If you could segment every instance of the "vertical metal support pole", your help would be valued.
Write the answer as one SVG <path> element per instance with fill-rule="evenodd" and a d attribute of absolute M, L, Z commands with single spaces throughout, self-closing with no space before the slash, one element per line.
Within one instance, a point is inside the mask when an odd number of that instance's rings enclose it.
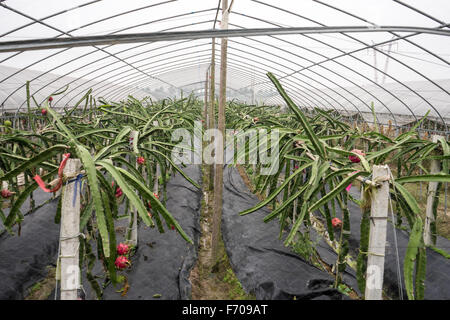
<path fill-rule="evenodd" d="M 76 182 L 65 184 L 62 197 L 61 222 L 60 257 L 61 283 L 61 300 L 77 300 L 78 296 L 77 291 L 80 287 L 79 253 L 80 213 L 80 196 L 75 193 Z M 80 173 L 81 163 L 80 159 L 69 159 L 63 171 L 64 177 L 73 177 Z M 81 191 L 77 189 L 77 194 Z"/>
<path fill-rule="evenodd" d="M 428 187 L 427 197 L 426 216 L 424 230 L 424 241 L 425 245 L 431 245 L 432 243 L 431 225 L 435 220 L 433 212 L 433 204 L 435 196 L 437 190 L 438 182 L 429 182 Z M 441 170 L 441 164 L 439 160 L 431 160 L 430 169 L 430 174 L 438 174 Z M 439 138 L 442 136 L 436 135 L 432 135 L 432 143 L 437 143 Z"/>
<path fill-rule="evenodd" d="M 389 197 L 389 183 L 388 179 L 389 175 L 389 169 L 387 165 L 381 166 L 375 165 L 373 168 L 373 181 L 381 180 L 380 187 L 374 188 L 371 201 L 371 217 L 367 267 L 365 297 L 366 300 L 382 300 L 382 292 L 384 269 L 386 239 Z"/>
<path fill-rule="evenodd" d="M 216 142 L 216 146 L 214 186 L 214 205 L 212 239 L 212 263 L 215 264 L 218 259 L 218 251 L 221 234 L 220 230 L 222 214 L 223 178 L 224 149 L 225 141 L 225 118 L 226 96 L 227 66 L 227 38 L 221 38 L 221 55 L 220 78 L 219 106 L 218 113 L 218 129 L 221 141 Z M 228 17 L 229 13 L 227 0 L 222 0 L 222 12 L 221 29 L 224 30 L 228 28 Z"/>

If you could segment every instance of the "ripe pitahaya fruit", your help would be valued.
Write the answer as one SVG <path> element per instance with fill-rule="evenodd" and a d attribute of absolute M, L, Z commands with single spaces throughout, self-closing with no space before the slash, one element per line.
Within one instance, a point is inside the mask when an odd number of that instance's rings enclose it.
<path fill-rule="evenodd" d="M 123 194 L 123 193 L 120 187 L 117 187 L 115 195 L 116 199 L 117 198 L 121 197 Z"/>
<path fill-rule="evenodd" d="M 332 226 L 335 228 L 340 227 L 342 225 L 342 221 L 338 218 L 333 218 L 332 221 Z"/>
<path fill-rule="evenodd" d="M 349 160 L 353 163 L 358 163 L 360 162 L 360 158 L 358 156 L 354 155 L 349 155 Z M 350 152 L 356 153 L 362 156 L 363 156 L 367 155 L 361 150 L 357 149 L 354 149 Z"/>
<path fill-rule="evenodd" d="M 143 157 L 139 157 L 137 158 L 137 162 L 139 165 L 143 165 L 145 162 L 145 158 Z"/>
<path fill-rule="evenodd" d="M 115 266 L 119 269 L 121 270 L 124 269 L 130 265 L 130 262 L 128 258 L 122 255 L 120 256 L 118 256 L 115 261 Z"/>
<path fill-rule="evenodd" d="M 41 112 L 41 113 L 44 117 L 47 113 L 47 110 L 46 109 L 42 109 Z"/>
<path fill-rule="evenodd" d="M 13 193 L 7 189 L 3 189 L 1 192 L 1 196 L 4 198 L 9 198 L 12 194 L 13 196 Z"/>
<path fill-rule="evenodd" d="M 49 102 L 52 102 L 53 101 L 53 97 L 50 96 L 48 99 Z"/>
<path fill-rule="evenodd" d="M 130 250 L 130 249 L 129 245 L 128 245 L 124 243 L 119 243 L 117 246 L 117 254 L 120 255 L 126 255 Z"/>

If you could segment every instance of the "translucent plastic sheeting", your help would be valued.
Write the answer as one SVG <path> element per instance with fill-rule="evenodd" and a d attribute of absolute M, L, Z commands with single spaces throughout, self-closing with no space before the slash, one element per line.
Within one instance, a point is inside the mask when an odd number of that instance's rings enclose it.
<path fill-rule="evenodd" d="M 372 101 L 376 111 L 397 125 L 418 119 L 429 110 L 431 118 L 446 126 L 450 119 L 449 36 L 424 33 L 398 32 L 389 30 L 381 32 L 346 32 L 238 37 L 228 38 L 228 98 L 250 103 L 283 103 L 265 74 L 270 71 L 279 77 L 286 90 L 300 107 L 333 109 L 348 115 L 357 113 L 366 118 Z M 0 53 L 0 102 L 2 109 L 17 110 L 26 107 L 25 81 L 31 81 L 31 92 L 38 102 L 69 84 L 69 89 L 55 100 L 54 106 L 73 105 L 92 87 L 94 96 L 114 100 L 120 100 L 132 95 L 139 99 L 145 96 L 158 98 L 178 96 L 192 92 L 203 98 L 207 71 L 211 64 L 212 39 L 184 40 L 166 41 Z M 24 0 L 0 1 L 0 48 L 3 42 L 47 38 L 61 38 L 138 33 L 209 30 L 220 27 L 221 12 L 220 1 L 156 1 L 130 0 L 126 2 L 107 0 L 74 1 Z M 350 0 L 306 0 L 300 1 L 236 0 L 230 2 L 229 29 L 309 27 L 395 27 L 404 26 L 434 29 L 449 33 L 450 2 L 443 0 L 413 0 L 409 1 L 389 0 L 370 1 Z M 216 39 L 216 70 L 220 67 L 220 39 Z M 220 77 L 216 74 L 216 86 Z"/>

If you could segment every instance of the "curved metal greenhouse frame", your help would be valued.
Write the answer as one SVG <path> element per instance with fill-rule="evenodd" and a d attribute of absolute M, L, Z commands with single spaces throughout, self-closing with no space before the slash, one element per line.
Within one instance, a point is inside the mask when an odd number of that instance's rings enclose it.
<path fill-rule="evenodd" d="M 265 75 L 269 71 L 275 74 L 299 107 L 332 109 L 347 116 L 357 114 L 360 119 L 366 119 L 373 103 L 378 114 L 383 114 L 397 126 L 420 119 L 426 112 L 449 133 L 450 115 L 450 51 L 446 52 L 450 45 L 450 4 L 444 0 L 437 0 L 431 9 L 425 0 L 410 1 L 382 0 L 371 6 L 354 0 L 314 0 L 295 2 L 248 0 L 231 1 L 228 30 L 218 30 L 215 25 L 220 24 L 220 2 L 179 0 L 157 1 L 130 0 L 124 5 L 105 0 L 71 0 L 58 2 L 55 7 L 47 7 L 44 1 L 4 0 L 0 2 L 0 18 L 3 22 L 0 37 L 0 97 L 1 111 L 19 113 L 26 105 L 25 82 L 30 81 L 31 92 L 39 103 L 68 85 L 68 90 L 54 99 L 53 106 L 73 105 L 90 88 L 94 96 L 110 100 L 123 100 L 130 94 L 139 98 L 153 95 L 156 89 L 168 92 L 192 91 L 203 99 L 207 70 L 211 67 L 213 38 L 228 37 L 228 89 L 234 97 L 248 103 L 284 104 Z M 216 45 L 215 64 L 220 66 L 220 46 Z"/>

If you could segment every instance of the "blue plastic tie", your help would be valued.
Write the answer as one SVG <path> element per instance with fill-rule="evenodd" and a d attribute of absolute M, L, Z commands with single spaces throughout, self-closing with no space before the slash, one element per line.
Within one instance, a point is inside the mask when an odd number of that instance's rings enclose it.
<path fill-rule="evenodd" d="M 78 174 L 76 178 L 68 181 L 68 183 L 75 182 L 75 186 L 73 198 L 73 207 L 75 207 L 75 206 L 77 195 L 78 185 L 79 187 L 81 192 L 81 179 L 82 179 L 84 175 L 82 174 Z"/>

